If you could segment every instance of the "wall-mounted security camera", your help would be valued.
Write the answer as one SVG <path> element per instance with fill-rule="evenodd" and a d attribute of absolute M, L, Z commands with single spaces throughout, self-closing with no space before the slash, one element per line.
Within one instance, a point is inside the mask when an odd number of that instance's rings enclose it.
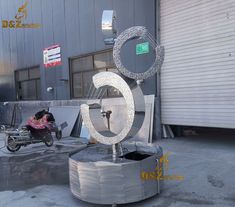
<path fill-rule="evenodd" d="M 48 87 L 47 90 L 47 92 L 51 92 L 55 89 L 52 87 Z"/>

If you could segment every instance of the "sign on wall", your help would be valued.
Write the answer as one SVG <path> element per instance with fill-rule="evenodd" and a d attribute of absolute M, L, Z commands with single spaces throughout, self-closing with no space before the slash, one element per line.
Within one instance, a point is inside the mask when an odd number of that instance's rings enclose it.
<path fill-rule="evenodd" d="M 148 42 L 144 42 L 144 43 L 137 44 L 136 47 L 136 55 L 139 55 L 149 53 L 149 43 Z"/>
<path fill-rule="evenodd" d="M 51 67 L 57 66 L 62 64 L 61 57 L 61 47 L 57 44 L 58 45 L 53 45 L 49 47 L 44 49 L 43 52 L 44 67 L 46 68 Z"/>

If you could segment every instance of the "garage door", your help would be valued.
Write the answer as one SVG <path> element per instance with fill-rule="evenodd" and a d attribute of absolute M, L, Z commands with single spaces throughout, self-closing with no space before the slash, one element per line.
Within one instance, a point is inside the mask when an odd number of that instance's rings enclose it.
<path fill-rule="evenodd" d="M 162 68 L 161 77 L 162 119 L 162 124 L 175 125 L 185 125 L 214 127 L 231 128 L 235 128 L 235 0 L 161 0 L 161 19 L 160 25 L 161 43 L 165 48 L 165 61 Z"/>

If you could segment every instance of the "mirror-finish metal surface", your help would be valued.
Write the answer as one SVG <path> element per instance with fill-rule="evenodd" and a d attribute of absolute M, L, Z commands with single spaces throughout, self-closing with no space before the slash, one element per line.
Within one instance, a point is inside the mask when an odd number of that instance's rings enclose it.
<path fill-rule="evenodd" d="M 145 180 L 141 178 L 141 172 L 155 172 L 157 163 L 162 156 L 162 149 L 158 146 L 154 146 L 150 147 L 146 145 L 142 148 L 152 152 L 143 151 L 139 151 L 138 146 L 133 147 L 138 151 L 129 151 L 134 153 L 136 152 L 146 156 L 140 160 L 130 159 L 124 156 L 124 158 L 117 158 L 116 162 L 112 162 L 112 150 L 110 146 L 94 146 L 83 150 L 69 157 L 70 181 L 70 187 L 74 196 L 84 201 L 97 204 L 120 204 L 136 202 L 153 196 L 158 194 L 162 183 L 158 180 Z"/>
<path fill-rule="evenodd" d="M 109 86 L 113 87 L 119 90 L 125 99 L 127 115 L 126 113 L 126 123 L 124 127 L 119 134 L 115 134 L 108 130 L 104 132 L 98 132 L 92 122 L 91 117 L 90 119 L 89 105 L 85 104 L 81 104 L 81 111 L 84 123 L 89 130 L 92 137 L 94 137 L 98 142 L 109 145 L 118 143 L 127 138 L 136 134 L 141 127 L 143 123 L 145 114 L 145 108 L 144 97 L 142 91 L 135 81 L 131 81 L 129 84 L 120 76 L 115 73 L 109 72 L 101 72 L 93 76 L 93 80 L 94 86 L 98 89 L 102 87 Z"/>
<path fill-rule="evenodd" d="M 113 10 L 104 10 L 102 15 L 102 19 L 101 28 L 103 33 L 105 37 L 114 37 L 116 34 L 116 26 L 115 22 L 116 18 L 116 12 Z"/>

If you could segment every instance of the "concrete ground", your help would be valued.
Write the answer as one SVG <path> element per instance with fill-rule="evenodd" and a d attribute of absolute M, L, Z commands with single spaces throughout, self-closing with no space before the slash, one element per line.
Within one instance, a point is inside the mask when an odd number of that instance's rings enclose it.
<path fill-rule="evenodd" d="M 180 175 L 184 176 L 184 180 L 180 181 L 175 180 L 165 181 L 161 194 L 150 199 L 138 203 L 123 205 L 119 205 L 122 207 L 128 206 L 133 207 L 235 207 L 235 137 L 229 136 L 204 134 L 203 136 L 193 136 L 185 138 L 169 139 L 164 139 L 158 142 L 163 148 L 165 153 L 170 152 L 168 175 Z M 89 204 L 78 200 L 71 195 L 68 184 L 68 168 L 67 161 L 69 152 L 79 149 L 81 144 L 72 138 L 65 138 L 52 148 L 48 148 L 43 145 L 31 146 L 21 149 L 18 153 L 12 154 L 7 152 L 4 148 L 0 150 L 0 207 L 7 207 L 25 206 L 36 207 L 52 207 L 56 206 L 67 207 L 85 207 L 102 206 Z M 3 134 L 0 135 L 0 149 L 3 145 Z"/>

